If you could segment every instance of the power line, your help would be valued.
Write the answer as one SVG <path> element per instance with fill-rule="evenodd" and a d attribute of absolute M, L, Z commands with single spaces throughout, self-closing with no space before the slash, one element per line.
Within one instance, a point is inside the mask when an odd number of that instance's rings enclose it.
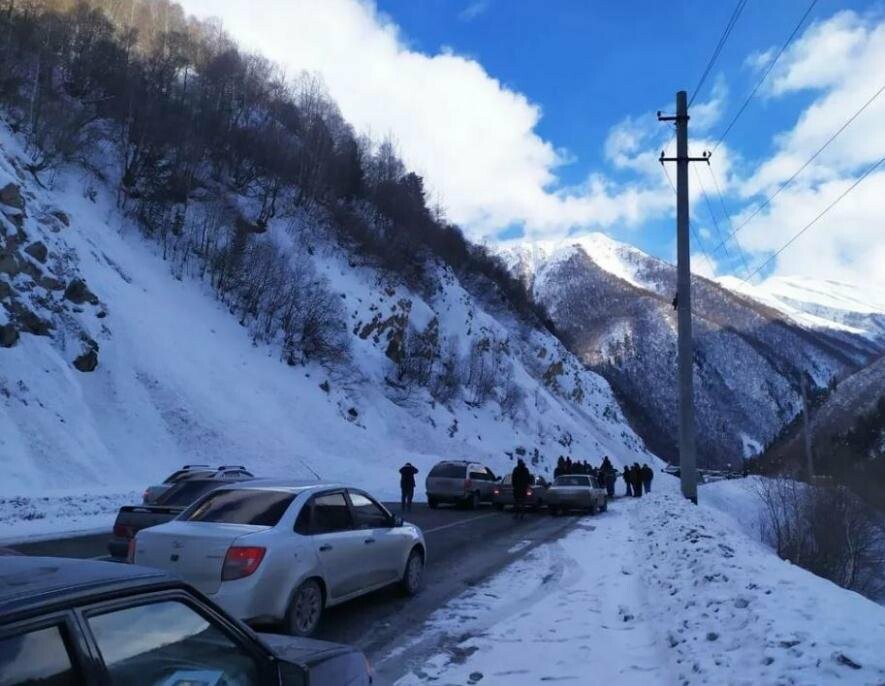
<path fill-rule="evenodd" d="M 711 271 L 711 275 L 715 275 L 716 269 L 713 261 L 707 252 L 704 248 L 699 234 L 696 230 L 694 225 L 689 220 L 688 225 L 697 243 L 699 248 L 707 261 Z M 677 194 L 677 190 L 665 165 L 661 165 L 667 179 L 675 194 Z"/>
<path fill-rule="evenodd" d="M 741 259 L 748 274 L 750 271 L 745 253 L 736 235 L 734 235 L 731 217 L 726 207 L 723 195 L 717 177 L 714 172 L 711 165 L 708 165 L 708 169 L 713 180 L 716 191 L 725 217 L 729 226 L 729 231 L 732 231 L 732 238 L 734 241 Z"/>
<path fill-rule="evenodd" d="M 785 181 L 780 185 L 776 191 L 755 208 L 748 218 L 741 223 L 737 228 L 733 230 L 726 240 L 734 237 L 767 206 L 788 186 L 796 179 L 798 175 L 808 167 L 842 132 L 885 90 L 885 85 L 884 85 L 869 99 L 834 133 L 830 137 L 804 164 Z M 725 244 L 722 242 L 712 249 L 714 253 Z"/>
<path fill-rule="evenodd" d="M 818 0 L 812 0 L 810 4 L 788 37 L 749 94 L 718 140 L 713 149 L 714 152 L 719 147 L 754 97 L 758 90 L 765 81 L 784 52 L 791 43 L 810 14 Z"/>
<path fill-rule="evenodd" d="M 885 157 L 882 157 L 876 162 L 868 167 L 855 182 L 844 191 L 815 217 L 809 222 L 778 250 L 764 261 L 757 269 L 753 271 L 745 281 L 748 283 L 751 278 L 757 274 L 768 264 L 784 251 L 802 235 L 815 224 L 856 187 L 870 174 L 885 161 Z"/>
<path fill-rule="evenodd" d="M 688 106 L 691 106 L 707 78 L 719 56 L 728 38 L 743 10 L 748 0 L 738 0 L 738 1 L 713 53 L 710 58 L 703 73 L 688 102 Z"/>
<path fill-rule="evenodd" d="M 716 231 L 717 239 L 721 240 L 721 231 L 710 201 L 708 193 L 704 187 L 699 174 L 697 171 L 697 167 L 694 168 L 696 180 L 700 189 L 709 213 L 712 222 Z M 728 255 L 727 247 L 725 249 L 726 255 Z"/>

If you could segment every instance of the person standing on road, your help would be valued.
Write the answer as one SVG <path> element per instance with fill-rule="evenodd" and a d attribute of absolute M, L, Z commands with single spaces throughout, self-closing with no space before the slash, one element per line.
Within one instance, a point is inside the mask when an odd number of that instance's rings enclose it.
<path fill-rule="evenodd" d="M 525 502 L 530 484 L 531 480 L 531 475 L 523 460 L 519 459 L 517 464 L 512 471 L 511 480 L 514 502 L 514 517 L 520 519 L 524 519 Z"/>
<path fill-rule="evenodd" d="M 558 459 L 556 468 L 554 470 L 554 478 L 558 477 L 565 473 L 565 462 L 564 458 L 561 454 Z"/>
<path fill-rule="evenodd" d="M 650 493 L 651 484 L 654 474 L 653 470 L 648 464 L 644 464 L 641 470 L 643 486 L 646 494 Z"/>
<path fill-rule="evenodd" d="M 412 465 L 411 462 L 407 462 L 399 471 L 401 476 L 400 480 L 401 496 L 401 512 L 411 511 L 415 487 L 415 476 L 419 470 Z"/>
<path fill-rule="evenodd" d="M 642 497 L 642 474 L 640 465 L 638 463 L 634 463 L 632 470 L 633 476 L 633 489 L 634 497 Z"/>
<path fill-rule="evenodd" d="M 632 468 L 628 465 L 623 468 L 622 477 L 626 485 L 626 489 L 625 496 L 630 498 L 633 494 L 632 489 L 633 483 L 633 479 Z"/>
<path fill-rule="evenodd" d="M 572 461 L 570 457 L 566 457 L 565 464 L 565 470 L 564 474 L 572 474 L 574 473 L 573 469 L 573 465 Z"/>

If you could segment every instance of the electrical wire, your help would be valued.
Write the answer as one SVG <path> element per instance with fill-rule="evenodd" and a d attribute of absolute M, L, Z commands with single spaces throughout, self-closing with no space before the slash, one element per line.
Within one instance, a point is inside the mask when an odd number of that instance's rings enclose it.
<path fill-rule="evenodd" d="M 853 190 L 868 176 L 885 161 L 885 157 L 882 157 L 876 162 L 868 167 L 853 183 L 825 208 L 782 246 L 757 267 L 748 277 L 744 282 L 749 283 L 750 279 L 761 271 L 766 266 L 783 252 L 809 229 L 813 226 L 836 205 Z"/>
<path fill-rule="evenodd" d="M 705 249 L 700 236 L 689 218 L 688 225 L 690 230 L 696 241 L 701 252 L 707 261 L 711 271 L 711 275 L 715 275 L 716 271 L 714 263 Z M 675 194 L 677 194 L 677 189 L 665 165 L 661 165 L 665 175 L 669 183 Z"/>
<path fill-rule="evenodd" d="M 725 217 L 729 226 L 729 231 L 733 230 L 731 217 L 726 207 L 723 195 L 716 175 L 713 170 L 711 165 L 708 164 L 708 169 L 711 176 Z M 750 270 L 745 253 L 736 235 L 732 233 L 732 238 L 735 244 L 746 271 L 749 275 Z"/>
<path fill-rule="evenodd" d="M 768 65 L 766 69 L 724 131 L 721 135 L 713 148 L 714 152 L 719 147 L 743 113 L 769 75 L 780 58 L 789 46 L 812 11 L 818 0 L 812 0 L 802 16 L 773 59 Z"/>
<path fill-rule="evenodd" d="M 709 59 L 705 69 L 700 78 L 689 100 L 688 105 L 691 106 L 710 73 L 718 58 L 730 34 L 738 20 L 748 0 L 738 0 L 738 1 L 713 53 Z"/>
<path fill-rule="evenodd" d="M 808 160 L 785 181 L 781 183 L 777 190 L 756 207 L 749 217 L 744 221 L 726 237 L 726 241 L 734 237 L 767 206 L 786 188 L 855 120 L 863 111 L 885 91 L 885 84 L 871 97 L 835 132 L 826 141 Z M 724 243 L 724 241 L 712 249 L 714 253 L 720 249 Z"/>

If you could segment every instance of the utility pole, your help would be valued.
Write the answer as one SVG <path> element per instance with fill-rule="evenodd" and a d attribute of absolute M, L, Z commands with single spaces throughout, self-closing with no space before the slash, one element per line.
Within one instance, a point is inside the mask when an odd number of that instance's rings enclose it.
<path fill-rule="evenodd" d="M 806 463 L 806 467 L 809 483 L 813 481 L 814 475 L 809 411 L 806 384 L 806 378 L 804 373 L 802 373 L 801 380 L 801 392 L 803 405 L 804 445 Z"/>
<path fill-rule="evenodd" d="M 676 116 L 663 116 L 658 111 L 658 121 L 675 121 L 677 140 L 677 154 L 675 158 L 666 158 L 662 150 L 659 160 L 662 165 L 666 162 L 677 162 L 677 285 L 678 349 L 679 423 L 679 444 L 681 488 L 683 496 L 697 504 L 697 480 L 695 423 L 693 393 L 693 358 L 689 218 L 688 165 L 694 161 L 706 161 L 709 165 L 709 152 L 700 158 L 688 158 L 688 120 L 687 95 L 684 90 L 676 93 Z"/>

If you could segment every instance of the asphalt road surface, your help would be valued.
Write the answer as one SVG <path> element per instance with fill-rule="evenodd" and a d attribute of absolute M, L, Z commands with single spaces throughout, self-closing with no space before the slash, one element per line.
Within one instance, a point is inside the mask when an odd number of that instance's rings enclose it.
<path fill-rule="evenodd" d="M 479 583 L 540 544 L 556 540 L 575 523 L 577 517 L 552 517 L 546 513 L 528 514 L 524 520 L 516 521 L 510 513 L 502 513 L 486 507 L 475 510 L 442 507 L 432 511 L 425 505 L 416 503 L 406 519 L 422 528 L 427 542 L 428 559 L 423 588 L 416 597 L 404 598 L 396 588 L 382 590 L 328 610 L 316 638 L 356 645 L 362 649 L 376 667 L 380 683 L 391 683 L 425 656 L 410 651 L 390 657 L 391 651 L 404 641 L 418 636 L 425 621 L 433 612 L 470 587 Z M 107 555 L 108 533 L 21 544 L 13 547 L 25 554 L 99 559 Z M 399 503 L 387 505 L 394 513 L 399 511 Z"/>

